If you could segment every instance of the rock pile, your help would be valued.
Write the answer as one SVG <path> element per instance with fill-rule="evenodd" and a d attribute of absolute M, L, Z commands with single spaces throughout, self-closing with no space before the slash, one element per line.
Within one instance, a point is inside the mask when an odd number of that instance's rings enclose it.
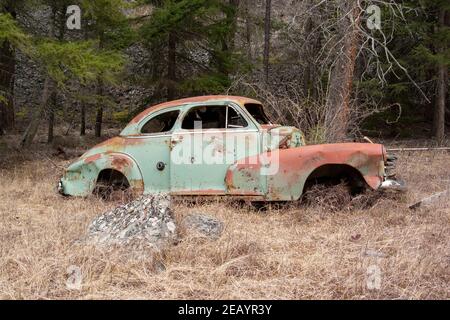
<path fill-rule="evenodd" d="M 164 194 L 150 195 L 143 196 L 131 202 L 104 213 L 92 221 L 88 228 L 86 239 L 88 242 L 105 245 L 127 245 L 150 246 L 157 250 L 161 249 L 174 242 L 177 237 L 176 228 L 171 207 L 171 200 L 169 196 Z"/>

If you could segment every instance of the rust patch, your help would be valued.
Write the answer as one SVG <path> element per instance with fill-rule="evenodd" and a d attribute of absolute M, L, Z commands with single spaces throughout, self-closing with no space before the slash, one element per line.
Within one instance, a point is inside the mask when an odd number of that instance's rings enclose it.
<path fill-rule="evenodd" d="M 376 189 L 380 186 L 382 182 L 382 178 L 378 176 L 364 176 L 365 179 L 367 183 L 371 188 Z"/>
<path fill-rule="evenodd" d="M 225 179 L 225 183 L 228 190 L 235 189 L 235 186 L 233 184 L 233 171 L 229 169 L 228 169 L 226 173 Z"/>
<path fill-rule="evenodd" d="M 92 149 L 95 148 L 107 146 L 119 146 L 123 145 L 123 141 L 124 139 L 120 137 L 113 137 L 115 138 L 108 139 L 94 146 Z"/>
<path fill-rule="evenodd" d="M 227 193 L 223 190 L 207 189 L 203 189 L 205 190 L 178 190 L 170 193 L 173 195 L 212 195 L 210 196 L 219 195 L 224 195 Z"/>
<path fill-rule="evenodd" d="M 279 124 L 261 124 L 262 129 L 267 130 L 269 131 L 273 129 L 282 126 Z"/>
<path fill-rule="evenodd" d="M 144 183 L 142 179 L 137 179 L 129 181 L 131 188 L 133 193 L 137 195 L 141 195 L 144 191 Z"/>
<path fill-rule="evenodd" d="M 133 164 L 130 160 L 125 157 L 115 156 L 112 161 L 111 163 L 113 167 L 122 172 L 124 168 L 132 166 Z"/>
<path fill-rule="evenodd" d="M 122 151 L 125 146 L 130 145 L 138 145 L 143 144 L 145 143 L 144 138 L 145 137 L 139 138 L 133 138 L 119 137 L 115 137 L 110 139 L 109 139 L 102 142 L 93 147 L 92 149 L 97 148 L 103 148 L 106 150 L 102 152 L 109 152 Z"/>
<path fill-rule="evenodd" d="M 138 138 L 124 138 L 122 144 L 122 146 L 131 145 L 138 145 L 143 144 L 145 143 L 145 139 L 146 137 L 139 136 Z"/>
<path fill-rule="evenodd" d="M 279 145 L 279 149 L 287 149 L 289 148 L 288 143 L 291 138 L 291 135 L 289 135 L 285 137 L 280 141 Z"/>
<path fill-rule="evenodd" d="M 93 162 L 99 159 L 100 157 L 101 159 L 102 154 L 96 154 L 91 156 L 90 156 L 85 159 L 84 160 L 85 163 L 88 163 Z"/>

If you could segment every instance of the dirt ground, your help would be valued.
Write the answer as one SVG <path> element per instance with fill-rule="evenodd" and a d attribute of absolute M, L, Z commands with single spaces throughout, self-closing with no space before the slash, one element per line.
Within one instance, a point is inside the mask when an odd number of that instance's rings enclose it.
<path fill-rule="evenodd" d="M 408 205 L 423 197 L 448 188 L 450 184 L 450 152 L 399 152 L 398 171 L 410 188 L 406 194 L 395 197 L 386 195 L 364 209 L 344 209 L 335 212 L 319 206 L 294 205 L 279 207 L 272 206 L 263 212 L 241 203 L 213 201 L 195 204 L 180 201 L 175 204 L 175 213 L 177 221 L 189 213 L 203 213 L 215 216 L 226 224 L 222 237 L 215 241 L 193 236 L 184 237 L 180 243 L 154 258 L 131 258 L 119 251 L 106 252 L 78 241 L 84 235 L 88 223 L 96 216 L 117 204 L 94 198 L 63 198 L 56 193 L 57 180 L 71 159 L 63 160 L 50 148 L 38 143 L 30 153 L 8 148 L 8 139 L 3 137 L 0 147 L 0 298 L 5 299 L 128 299 L 132 298 L 155 299 L 404 299 L 450 299 L 450 209 L 448 205 L 431 209 L 409 210 Z M 74 268 L 79 271 L 81 282 L 77 289 L 69 285 Z M 75 157 L 82 147 L 68 156 Z"/>

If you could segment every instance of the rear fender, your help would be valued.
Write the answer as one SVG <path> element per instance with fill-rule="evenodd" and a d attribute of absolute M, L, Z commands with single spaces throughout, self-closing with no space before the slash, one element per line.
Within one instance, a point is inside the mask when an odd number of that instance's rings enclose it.
<path fill-rule="evenodd" d="M 93 163 L 98 170 L 98 173 L 105 169 L 112 169 L 122 173 L 127 179 L 129 183 L 131 188 L 136 191 L 143 191 L 144 187 L 143 179 L 141 171 L 135 160 L 129 156 L 125 154 L 121 153 L 104 153 L 106 154 L 101 154 L 99 158 L 94 160 Z M 84 162 L 88 163 L 90 156 Z"/>
<path fill-rule="evenodd" d="M 141 171 L 134 159 L 127 155 L 122 153 L 98 153 L 81 159 L 70 166 L 67 170 L 62 180 L 64 194 L 73 195 L 87 195 L 92 193 L 95 187 L 99 175 L 102 170 L 109 169 L 115 170 L 123 174 L 127 179 L 132 190 L 142 194 L 144 189 L 144 185 Z"/>

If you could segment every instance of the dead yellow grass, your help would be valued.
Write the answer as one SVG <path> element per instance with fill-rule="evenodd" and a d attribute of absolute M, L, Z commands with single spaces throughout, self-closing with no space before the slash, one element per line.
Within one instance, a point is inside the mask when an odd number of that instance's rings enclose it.
<path fill-rule="evenodd" d="M 96 199 L 62 198 L 55 193 L 55 184 L 62 170 L 58 166 L 65 166 L 67 162 L 55 160 L 53 165 L 47 159 L 11 153 L 3 158 L 0 169 L 0 298 L 9 299 L 91 299 L 95 298 L 194 299 L 312 299 L 397 299 L 449 299 L 450 279 L 450 208 L 442 208 L 412 212 L 406 209 L 408 203 L 449 186 L 450 174 L 450 153 L 427 153 L 403 154 L 399 163 L 400 173 L 410 186 L 410 192 L 397 200 L 388 198 L 378 201 L 374 207 L 366 210 L 327 212 L 322 209 L 294 206 L 269 209 L 261 213 L 249 207 L 230 203 L 212 202 L 194 206 L 178 202 L 175 208 L 176 220 L 191 212 L 205 213 L 217 217 L 226 223 L 224 233 L 216 242 L 192 236 L 185 236 L 180 243 L 156 258 L 158 264 L 166 269 L 155 268 L 155 261 L 141 258 L 133 259 L 117 251 L 105 252 L 76 241 L 84 235 L 88 223 L 97 215 L 115 205 Z M 82 286 L 80 290 L 69 290 L 66 284 L 69 266 L 78 266 L 82 274 Z M 381 288 L 370 290 L 367 285 L 368 272 L 374 266 L 380 270 Z"/>

